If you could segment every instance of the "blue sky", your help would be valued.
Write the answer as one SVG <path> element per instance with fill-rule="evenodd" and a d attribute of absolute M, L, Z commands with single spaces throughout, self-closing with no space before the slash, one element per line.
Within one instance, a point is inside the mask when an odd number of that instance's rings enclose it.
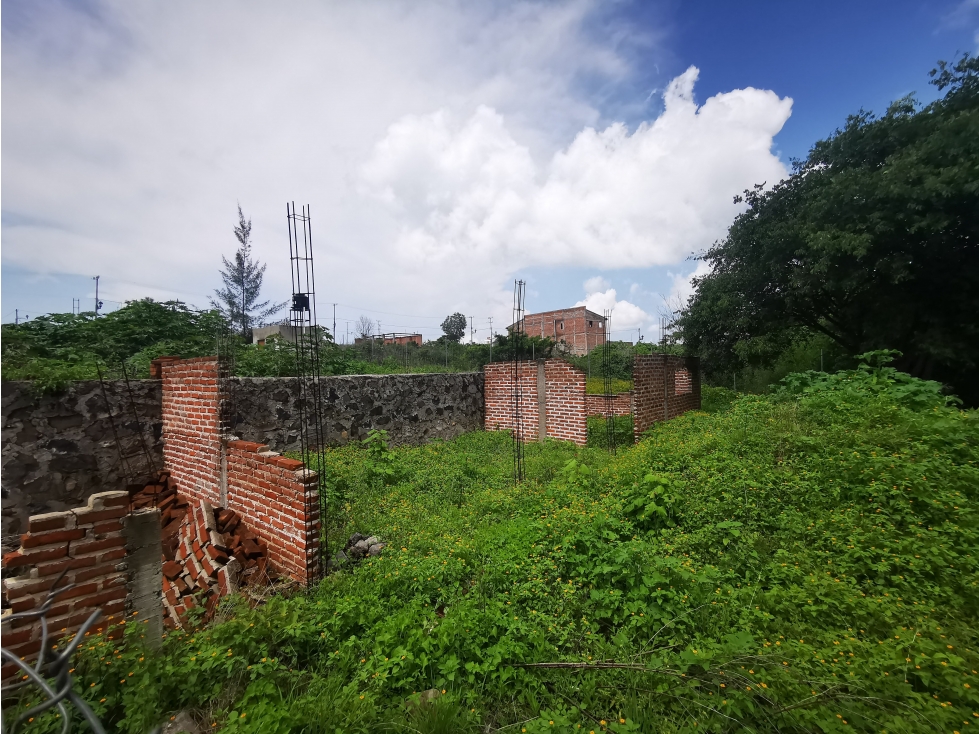
<path fill-rule="evenodd" d="M 206 6 L 97 2 L 3 2 L 2 318 L 70 309 L 73 297 L 91 303 L 97 273 L 108 309 L 134 297 L 179 298 L 202 308 L 217 282 L 221 254 L 231 254 L 237 201 L 255 221 L 255 251 L 268 264 L 266 294 L 281 301 L 288 293 L 283 202 L 310 203 L 316 224 L 320 314 L 338 301 L 339 334 L 362 313 L 381 320 L 384 330 L 418 330 L 433 338 L 444 315 L 456 310 L 474 316 L 481 337 L 507 320 L 513 277 L 527 278 L 530 311 L 574 305 L 609 306 L 623 338 L 654 334 L 663 302 L 688 293 L 687 278 L 697 265 L 685 257 L 710 245 L 737 213 L 730 196 L 752 183 L 774 179 L 860 107 L 882 112 L 890 101 L 913 92 L 925 103 L 935 97 L 926 73 L 940 60 L 975 51 L 979 42 L 979 2 L 769 2 L 361 3 Z M 302 31 L 289 24 L 289 14 L 305 18 Z"/>

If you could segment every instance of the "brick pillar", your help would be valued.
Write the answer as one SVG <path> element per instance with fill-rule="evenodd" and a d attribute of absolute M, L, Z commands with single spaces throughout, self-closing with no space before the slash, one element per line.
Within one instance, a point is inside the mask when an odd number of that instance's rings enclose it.
<path fill-rule="evenodd" d="M 167 361 L 160 364 L 163 384 L 162 405 L 164 455 L 165 469 L 170 472 L 182 494 L 195 499 L 203 499 L 214 505 L 219 505 L 221 500 L 221 483 L 222 443 L 219 409 L 221 398 L 218 357 L 203 357 L 192 359 Z"/>

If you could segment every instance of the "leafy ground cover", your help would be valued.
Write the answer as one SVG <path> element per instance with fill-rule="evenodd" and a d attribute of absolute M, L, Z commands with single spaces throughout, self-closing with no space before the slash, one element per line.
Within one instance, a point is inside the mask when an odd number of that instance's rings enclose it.
<path fill-rule="evenodd" d="M 616 454 L 557 443 L 527 446 L 527 482 L 513 487 L 510 439 L 503 433 L 471 433 L 451 442 L 390 450 L 379 437 L 368 446 L 329 450 L 322 458 L 335 508 L 329 539 L 335 546 L 354 531 L 380 535 L 389 544 L 381 556 L 334 574 L 308 594 L 274 598 L 254 609 L 240 599 L 226 602 L 223 621 L 205 629 L 169 634 L 158 651 L 142 644 L 139 624 L 131 624 L 124 642 L 90 639 L 78 658 L 79 689 L 105 719 L 124 731 L 143 731 L 177 709 L 192 708 L 208 728 L 239 732 L 496 731 L 519 732 L 928 732 L 979 731 L 979 517 L 979 414 L 946 406 L 937 385 L 902 376 L 879 364 L 844 373 L 795 375 L 769 396 L 739 395 L 713 413 L 695 412 L 652 429 L 639 444 Z M 442 695 L 426 706 L 417 696 L 433 689 Z"/>
<path fill-rule="evenodd" d="M 587 378 L 586 383 L 586 394 L 592 394 L 603 395 L 606 393 L 605 382 L 605 378 L 601 376 L 592 376 Z M 631 391 L 633 388 L 633 383 L 631 379 L 615 377 L 611 382 L 611 393 L 616 394 Z"/>

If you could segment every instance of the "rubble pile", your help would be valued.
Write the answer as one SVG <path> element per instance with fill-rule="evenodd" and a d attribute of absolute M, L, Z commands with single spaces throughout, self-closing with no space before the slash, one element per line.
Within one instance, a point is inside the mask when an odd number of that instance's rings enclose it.
<path fill-rule="evenodd" d="M 275 571 L 268 565 L 267 545 L 246 526 L 238 513 L 224 508 L 214 508 L 205 500 L 185 500 L 179 494 L 174 482 L 167 472 L 162 472 L 157 482 L 147 483 L 130 496 L 132 509 L 155 507 L 161 512 L 163 563 L 163 595 L 168 627 L 183 627 L 193 609 L 203 610 L 190 615 L 200 617 L 197 621 L 205 622 L 213 617 L 220 598 L 249 585 L 268 585 L 276 579 Z"/>

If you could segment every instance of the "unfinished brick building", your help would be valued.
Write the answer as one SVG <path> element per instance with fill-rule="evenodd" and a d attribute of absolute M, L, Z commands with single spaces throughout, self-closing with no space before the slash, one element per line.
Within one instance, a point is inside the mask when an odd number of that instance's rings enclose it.
<path fill-rule="evenodd" d="M 524 332 L 529 336 L 543 337 L 567 344 L 573 354 L 583 356 L 596 347 L 604 344 L 606 340 L 606 328 L 604 317 L 589 310 L 583 306 L 526 315 L 522 322 Z M 511 325 L 507 330 L 512 331 L 516 325 Z"/>

